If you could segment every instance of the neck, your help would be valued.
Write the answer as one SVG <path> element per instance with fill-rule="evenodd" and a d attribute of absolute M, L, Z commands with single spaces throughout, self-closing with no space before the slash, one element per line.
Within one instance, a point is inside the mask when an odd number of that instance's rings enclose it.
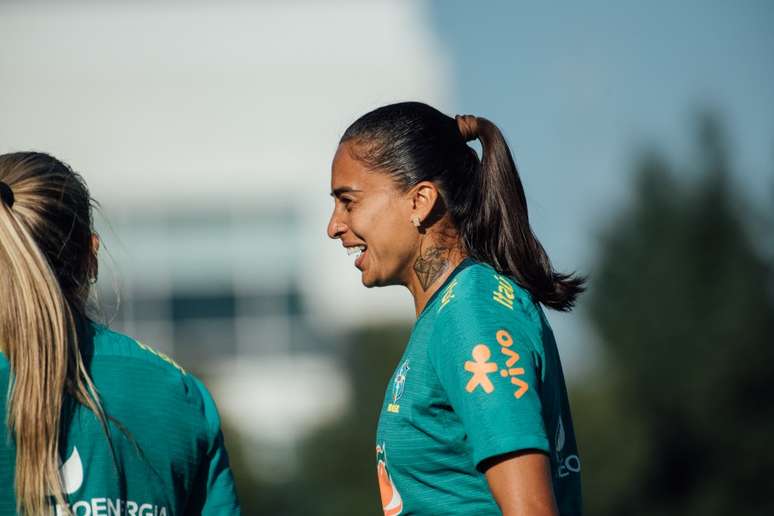
<path fill-rule="evenodd" d="M 413 264 L 406 286 L 414 297 L 416 316 L 418 317 L 425 307 L 428 301 L 446 280 L 460 263 L 465 259 L 466 255 L 458 245 L 445 245 L 431 242 L 426 246 L 421 246 L 420 251 Z"/>

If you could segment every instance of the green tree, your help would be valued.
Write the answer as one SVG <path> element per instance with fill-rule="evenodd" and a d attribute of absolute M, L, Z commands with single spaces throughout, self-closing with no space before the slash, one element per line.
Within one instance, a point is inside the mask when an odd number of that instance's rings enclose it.
<path fill-rule="evenodd" d="M 600 263 L 593 276 L 589 302 L 589 315 L 603 343 L 606 366 L 598 371 L 590 387 L 576 390 L 574 410 L 584 464 L 584 483 L 588 513 L 598 515 L 681 515 L 774 514 L 774 500 L 769 490 L 774 463 L 774 448 L 769 444 L 774 433 L 774 408 L 768 390 L 774 358 L 774 306 L 771 293 L 771 268 L 760 252 L 765 247 L 754 240 L 743 208 L 747 204 L 733 189 L 724 142 L 718 122 L 706 116 L 700 122 L 698 165 L 691 182 L 679 182 L 670 164 L 657 153 L 651 151 L 638 162 L 633 204 L 612 223 L 602 238 Z"/>
<path fill-rule="evenodd" d="M 254 475 L 245 461 L 243 450 L 247 445 L 235 429 L 224 421 L 224 429 L 243 512 L 247 515 L 270 514 L 274 516 L 360 516 L 381 514 L 376 472 L 375 451 L 376 423 L 387 383 L 409 337 L 411 327 L 395 325 L 381 325 L 361 328 L 348 336 L 343 347 L 344 366 L 350 376 L 353 398 L 346 414 L 338 420 L 317 430 L 300 445 L 298 452 L 299 471 L 294 478 L 285 483 L 269 482 Z"/>

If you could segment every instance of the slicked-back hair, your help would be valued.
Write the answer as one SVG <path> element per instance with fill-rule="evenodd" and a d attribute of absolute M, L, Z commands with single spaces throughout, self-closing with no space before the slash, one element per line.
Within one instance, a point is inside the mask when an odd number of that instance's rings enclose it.
<path fill-rule="evenodd" d="M 574 274 L 564 274 L 554 270 L 546 252 L 531 229 L 525 194 L 517 168 L 505 139 L 496 125 L 483 117 L 476 117 L 477 135 L 482 147 L 481 158 L 466 142 L 455 119 L 426 104 L 415 102 L 403 102 L 378 108 L 364 115 L 351 124 L 342 137 L 341 142 L 351 142 L 354 155 L 372 171 L 389 174 L 400 187 L 407 190 L 422 181 L 432 181 L 438 189 L 467 254 L 474 259 L 491 265 L 500 273 L 511 277 L 531 294 L 535 300 L 550 308 L 562 311 L 569 311 L 584 288 L 585 279 Z"/>

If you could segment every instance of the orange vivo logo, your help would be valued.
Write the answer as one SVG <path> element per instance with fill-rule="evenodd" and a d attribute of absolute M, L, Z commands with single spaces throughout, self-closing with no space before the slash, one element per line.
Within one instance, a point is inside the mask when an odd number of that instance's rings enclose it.
<path fill-rule="evenodd" d="M 502 358 L 506 358 L 504 367 L 500 370 L 497 362 L 491 361 L 492 355 L 490 348 L 485 344 L 477 344 L 471 351 L 473 360 L 464 361 L 464 370 L 471 374 L 465 387 L 467 393 L 475 393 L 479 385 L 486 395 L 495 391 L 495 385 L 488 376 L 499 371 L 502 378 L 509 379 L 510 383 L 518 387 L 514 394 L 515 399 L 520 399 L 529 389 L 528 383 L 520 377 L 526 374 L 525 367 L 515 367 L 521 358 L 519 354 L 510 347 L 514 345 L 514 340 L 508 331 L 502 329 L 496 332 L 496 340 L 501 347 Z"/>

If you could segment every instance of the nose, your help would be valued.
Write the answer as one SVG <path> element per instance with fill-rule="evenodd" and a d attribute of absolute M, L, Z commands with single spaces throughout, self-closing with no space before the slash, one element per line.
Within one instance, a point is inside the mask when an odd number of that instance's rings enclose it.
<path fill-rule="evenodd" d="M 332 239 L 336 239 L 340 238 L 347 231 L 347 226 L 337 218 L 335 210 L 329 222 L 327 229 L 327 235 Z"/>

